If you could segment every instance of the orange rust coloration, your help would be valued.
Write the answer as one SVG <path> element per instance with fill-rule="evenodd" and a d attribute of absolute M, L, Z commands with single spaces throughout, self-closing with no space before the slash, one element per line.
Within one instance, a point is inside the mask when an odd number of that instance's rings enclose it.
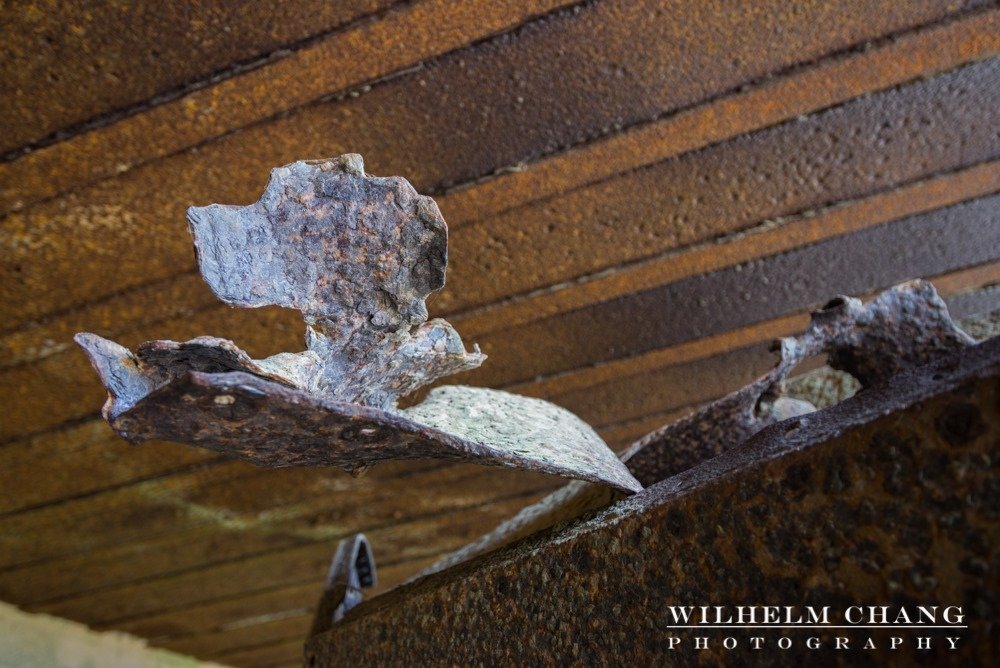
<path fill-rule="evenodd" d="M 594 275 L 540 294 L 498 302 L 483 308 L 449 316 L 450 320 L 460 326 L 467 337 L 479 336 L 685 278 L 813 243 L 995 192 L 1000 190 L 1000 161 L 993 161 L 949 174 L 910 184 L 860 200 L 842 203 L 826 211 L 785 221 L 776 225 L 765 225 L 740 234 Z"/>
<path fill-rule="evenodd" d="M 263 66 L 192 91 L 175 100 L 155 106 L 113 124 L 85 132 L 0 165 L 0 211 L 15 210 L 73 188 L 119 174 L 141 164 L 170 155 L 334 93 L 347 91 L 490 35 L 510 29 L 537 15 L 571 3 L 566 0 L 459 2 L 452 0 L 436 0 L 406 5 L 392 11 L 379 21 L 361 23 Z"/>
<path fill-rule="evenodd" d="M 880 46 L 817 63 L 815 67 L 798 70 L 751 88 L 597 141 L 593 143 L 532 162 L 515 171 L 446 194 L 437 201 L 453 229 L 554 194 L 567 191 L 633 169 L 824 108 L 868 92 L 885 89 L 913 79 L 944 71 L 963 63 L 985 58 L 1000 52 L 1000 11 L 992 11 L 914 32 Z"/>
<path fill-rule="evenodd" d="M 41 2 L 24 3 L 25 37 L 6 35 L 7 51 L 31 57 L 36 77 L 15 112 L 38 108 L 36 117 L 9 132 L 6 151 L 31 142 L 36 150 L 8 152 L 0 177 L 0 406 L 0 600 L 151 638 L 159 645 L 237 666 L 301 664 L 301 646 L 332 550 L 340 537 L 363 530 L 372 541 L 382 590 L 401 582 L 560 484 L 532 473 L 423 462 L 385 462 L 357 480 L 336 470 L 262 470 L 197 449 L 156 441 L 134 449 L 96 417 L 105 394 L 70 337 L 82 329 L 135 346 L 144 340 L 216 334 L 237 340 L 255 358 L 303 347 L 300 317 L 276 306 L 249 311 L 221 306 L 199 276 L 183 216 L 188 206 L 256 200 L 272 166 L 359 151 L 375 174 L 400 174 L 436 198 L 451 228 L 448 285 L 427 303 L 431 317 L 446 315 L 493 359 L 465 381 L 550 399 L 578 413 L 616 449 L 757 377 L 773 364 L 770 339 L 802 331 L 808 312 L 839 292 L 861 295 L 909 278 L 930 276 L 958 319 L 1000 308 L 999 144 L 996 135 L 1000 65 L 1000 8 L 991 0 L 763 0 L 755 3 L 643 0 L 365 0 L 281 7 L 161 9 L 180 39 L 148 20 L 129 33 L 120 26 L 157 3 L 68 2 L 63 13 L 39 13 Z M 992 321 L 980 316 L 976 331 L 988 333 Z"/>

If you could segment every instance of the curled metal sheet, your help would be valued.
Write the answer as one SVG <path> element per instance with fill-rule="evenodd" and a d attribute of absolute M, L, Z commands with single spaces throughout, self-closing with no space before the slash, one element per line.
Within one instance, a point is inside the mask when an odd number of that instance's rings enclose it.
<path fill-rule="evenodd" d="M 310 632 L 311 636 L 327 631 L 333 624 L 343 619 L 344 615 L 361 602 L 363 597 L 363 589 L 373 588 L 377 583 L 376 565 L 370 544 L 364 534 L 359 533 L 340 542 L 332 559 Z"/>
<path fill-rule="evenodd" d="M 915 280 L 888 289 L 866 304 L 854 297 L 836 297 L 813 315 L 805 334 L 779 339 L 775 345 L 780 358 L 772 370 L 749 385 L 641 438 L 619 455 L 632 473 L 645 487 L 666 479 L 739 445 L 770 424 L 812 412 L 816 409 L 807 402 L 782 396 L 783 384 L 794 368 L 810 358 L 825 354 L 831 367 L 850 374 L 865 388 L 880 384 L 907 368 L 929 363 L 942 353 L 958 350 L 976 342 L 950 319 L 945 303 L 930 282 Z M 488 534 L 438 561 L 416 577 L 432 573 L 601 507 L 607 506 L 619 497 L 612 489 L 599 485 L 573 482 L 518 513 Z"/>
<path fill-rule="evenodd" d="M 365 175 L 361 156 L 351 154 L 328 160 L 298 162 L 275 169 L 261 199 L 252 205 L 193 207 L 188 215 L 201 272 L 216 295 L 228 304 L 244 307 L 279 305 L 299 309 L 306 323 L 306 350 L 255 360 L 229 340 L 205 336 L 185 342 L 154 341 L 141 344 L 135 352 L 88 332 L 76 335 L 109 392 L 103 415 L 122 436 L 131 440 L 164 439 L 195 444 L 267 466 L 333 465 L 357 472 L 388 458 L 438 458 L 530 469 L 602 483 L 633 493 L 642 487 L 591 428 L 569 412 L 547 402 L 492 390 L 452 386 L 435 389 L 421 405 L 399 410 L 396 400 L 442 377 L 479 366 L 486 358 L 477 349 L 468 353 L 458 333 L 444 320 L 427 321 L 426 296 L 444 286 L 447 257 L 447 227 L 433 199 L 419 195 L 404 178 Z"/>

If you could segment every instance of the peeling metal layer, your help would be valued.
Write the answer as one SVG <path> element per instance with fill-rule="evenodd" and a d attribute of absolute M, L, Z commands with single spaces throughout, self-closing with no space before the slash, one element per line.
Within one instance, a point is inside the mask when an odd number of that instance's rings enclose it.
<path fill-rule="evenodd" d="M 652 485 L 739 445 L 770 424 L 813 412 L 816 408 L 807 401 L 783 396 L 784 383 L 794 368 L 809 359 L 826 353 L 831 367 L 848 374 L 866 388 L 884 382 L 906 368 L 929 363 L 943 353 L 959 350 L 976 342 L 951 320 L 945 304 L 931 284 L 921 280 L 904 283 L 882 293 L 865 306 L 856 298 L 838 297 L 813 314 L 810 326 L 802 336 L 781 338 L 776 344 L 780 357 L 774 369 L 747 386 L 643 437 L 620 455 L 630 470 L 643 485 Z M 573 482 L 510 519 L 479 540 L 451 554 L 425 570 L 423 574 L 432 573 L 609 504 L 620 497 L 607 488 Z"/>
<path fill-rule="evenodd" d="M 852 665 L 858 660 L 892 659 L 895 664 L 991 665 L 996 649 L 991 626 L 999 613 L 994 565 L 998 558 L 995 465 L 1000 428 L 1000 338 L 937 356 L 933 364 L 909 369 L 829 409 L 769 426 L 743 445 L 655 485 L 596 514 L 364 602 L 335 627 L 306 643 L 306 663 L 319 666 L 401 662 L 429 665 L 560 662 L 641 666 L 656 658 L 712 665 L 763 657 L 750 647 L 749 635 L 766 636 L 768 662 L 807 666 L 819 656 L 796 631 L 674 630 L 669 605 L 828 605 L 841 613 L 848 605 L 962 606 L 966 627 L 949 634 L 962 636 L 955 652 L 939 636 L 929 651 L 916 651 L 915 636 L 928 633 L 900 630 L 908 644 L 890 652 L 887 641 L 878 635 L 876 651 L 859 649 L 871 631 L 856 629 L 810 631 L 830 647 L 834 635 L 850 637 L 850 649 L 834 654 L 835 662 Z M 794 635 L 791 649 L 777 651 L 773 646 L 781 635 Z M 694 636 L 709 636 L 709 648 L 695 651 Z M 722 638 L 737 635 L 737 649 L 723 649 Z M 684 644 L 672 651 L 667 640 L 673 635 Z"/>
<path fill-rule="evenodd" d="M 527 469 L 603 483 L 631 493 L 642 488 L 594 431 L 568 411 L 543 401 L 493 390 L 459 387 L 437 388 L 420 406 L 397 413 L 324 398 L 244 372 L 210 373 L 191 371 L 142 398 L 134 407 L 108 421 L 119 434 L 132 441 L 159 439 L 188 443 L 269 467 L 306 466 L 335 466 L 358 473 L 384 459 L 439 459 Z"/>

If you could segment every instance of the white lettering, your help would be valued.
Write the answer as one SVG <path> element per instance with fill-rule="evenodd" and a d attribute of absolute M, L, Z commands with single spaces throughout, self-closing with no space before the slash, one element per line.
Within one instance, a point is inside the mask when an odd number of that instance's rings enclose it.
<path fill-rule="evenodd" d="M 765 624 L 776 624 L 780 622 L 780 609 L 776 606 L 765 606 L 763 610 L 764 617 L 762 622 Z"/>
<path fill-rule="evenodd" d="M 672 616 L 674 624 L 688 624 L 694 608 L 690 606 L 669 606 L 669 611 Z"/>
<path fill-rule="evenodd" d="M 869 637 L 866 643 L 863 647 L 863 649 L 876 649 L 873 639 Z"/>
<path fill-rule="evenodd" d="M 737 623 L 742 624 L 756 624 L 756 606 L 737 606 Z"/>
<path fill-rule="evenodd" d="M 708 637 L 695 637 L 695 649 L 697 650 L 704 649 L 708 649 Z"/>
<path fill-rule="evenodd" d="M 723 619 L 723 614 L 725 610 L 725 606 L 715 606 L 715 623 L 720 625 L 733 623 L 733 619 L 731 613 L 727 618 Z"/>
<path fill-rule="evenodd" d="M 869 623 L 874 624 L 888 624 L 888 606 L 868 606 L 869 614 Z"/>
<path fill-rule="evenodd" d="M 932 624 L 936 623 L 937 616 L 936 613 L 938 606 L 918 606 L 918 618 L 917 623 L 926 624 Z"/>
<path fill-rule="evenodd" d="M 674 650 L 676 646 L 680 643 L 680 638 L 676 636 L 671 636 L 669 639 L 669 649 Z"/>
<path fill-rule="evenodd" d="M 946 637 L 946 638 L 950 645 L 950 649 L 954 650 L 957 649 L 957 644 L 960 639 L 960 637 Z"/>
<path fill-rule="evenodd" d="M 723 641 L 723 646 L 727 649 L 735 649 L 737 646 L 737 641 L 735 637 L 729 636 L 731 637 L 726 637 Z"/>
<path fill-rule="evenodd" d="M 901 608 L 898 613 L 895 619 L 895 624 L 912 624 L 912 621 L 906 608 Z"/>
<path fill-rule="evenodd" d="M 755 650 L 759 650 L 764 640 L 764 637 L 755 636 L 757 637 L 751 637 L 750 640 L 751 644 Z"/>
<path fill-rule="evenodd" d="M 809 649 L 819 649 L 821 645 L 820 641 L 818 637 L 815 636 L 807 638 L 806 644 Z"/>
<path fill-rule="evenodd" d="M 960 624 L 964 621 L 964 616 L 962 612 L 962 608 L 959 606 L 948 606 L 943 611 L 943 619 L 946 624 Z"/>
<path fill-rule="evenodd" d="M 899 637 L 891 637 L 890 642 L 890 650 L 895 650 L 903 642 L 903 638 Z"/>
<path fill-rule="evenodd" d="M 930 650 L 931 648 L 931 637 L 917 637 L 917 649 L 919 650 L 923 649 Z"/>
<path fill-rule="evenodd" d="M 848 649 L 848 638 L 844 637 L 839 637 L 835 638 L 836 644 L 835 649 L 839 650 L 842 649 Z"/>
<path fill-rule="evenodd" d="M 778 641 L 778 647 L 781 649 L 788 649 L 791 647 L 792 643 L 791 639 L 787 637 L 781 637 Z"/>
<path fill-rule="evenodd" d="M 845 611 L 845 617 L 846 621 L 850 624 L 860 624 L 862 617 L 862 608 L 859 606 L 849 606 Z M 854 614 L 856 613 L 857 617 L 855 619 Z"/>
<path fill-rule="evenodd" d="M 821 624 L 825 625 L 829 623 L 829 607 L 824 606 L 818 612 L 811 606 L 807 606 L 807 622 L 814 624 Z"/>

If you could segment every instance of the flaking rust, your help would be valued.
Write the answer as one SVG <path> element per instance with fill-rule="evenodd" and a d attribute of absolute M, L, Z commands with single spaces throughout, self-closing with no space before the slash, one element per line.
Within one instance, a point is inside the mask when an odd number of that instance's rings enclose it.
<path fill-rule="evenodd" d="M 792 371 L 804 361 L 825 353 L 832 368 L 851 374 L 865 389 L 885 382 L 906 369 L 927 364 L 942 356 L 976 343 L 952 321 L 942 300 L 931 283 L 917 279 L 888 289 L 867 304 L 854 297 L 837 297 L 813 314 L 809 328 L 801 336 L 782 338 L 775 343 L 779 358 L 773 370 L 737 391 L 700 408 L 691 415 L 649 433 L 622 452 L 621 458 L 634 476 L 647 487 L 693 467 L 743 443 L 769 425 L 816 411 L 811 403 L 783 396 L 783 386 Z M 478 540 L 444 557 L 416 577 L 435 572 L 612 503 L 621 496 L 606 486 L 574 481 L 518 513 Z"/>
<path fill-rule="evenodd" d="M 306 326 L 306 350 L 255 360 L 229 340 L 205 336 L 185 342 L 150 341 L 134 352 L 92 333 L 76 335 L 109 392 L 102 414 L 121 436 L 133 441 L 160 439 L 181 441 L 232 455 L 266 466 L 335 466 L 356 472 L 384 459 L 438 458 L 529 469 L 606 484 L 631 493 L 642 487 L 594 431 L 571 413 L 547 402 L 488 389 L 451 386 L 437 388 L 418 406 L 398 410 L 398 399 L 447 375 L 478 367 L 486 357 L 477 350 L 468 353 L 458 333 L 443 319 L 428 320 L 425 298 L 444 285 L 447 260 L 447 227 L 433 199 L 418 194 L 404 178 L 365 175 L 361 156 L 350 154 L 327 160 L 297 162 L 274 170 L 260 201 L 248 206 L 191 207 L 188 216 L 202 276 L 220 300 L 237 307 L 284 306 L 301 310 Z"/>
<path fill-rule="evenodd" d="M 303 665 L 317 667 L 353 665 L 780 665 L 997 666 L 996 622 L 1000 611 L 996 563 L 1000 562 L 996 470 L 1000 432 L 1000 337 L 940 354 L 929 364 L 906 368 L 833 407 L 766 426 L 744 442 L 606 508 L 360 603 L 339 622 L 307 641 Z M 760 613 L 764 605 L 798 617 L 807 607 L 828 613 L 829 621 L 770 624 Z M 693 609 L 722 610 L 729 622 L 674 616 L 678 607 Z M 737 612 L 743 605 L 758 611 L 749 624 Z M 865 619 L 850 618 L 848 608 L 869 613 Z M 931 611 L 931 621 L 919 618 L 918 610 Z M 874 618 L 884 605 L 885 621 Z M 900 616 L 905 609 L 915 625 Z"/>

